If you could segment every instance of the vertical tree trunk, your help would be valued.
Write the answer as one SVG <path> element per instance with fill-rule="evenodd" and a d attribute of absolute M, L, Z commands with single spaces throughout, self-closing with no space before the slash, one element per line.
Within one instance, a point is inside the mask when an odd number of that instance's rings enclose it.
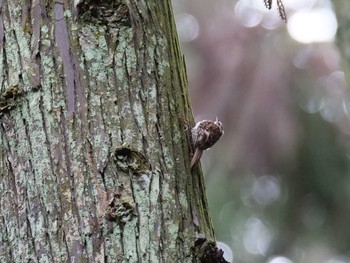
<path fill-rule="evenodd" d="M 112 1 L 92 0 L 79 1 L 59 0 L 0 0 L 0 6 L 0 185 L 0 262 L 196 262 L 204 254 L 216 251 L 212 243 L 203 243 L 203 237 L 210 241 L 214 239 L 211 223 L 209 219 L 201 172 L 190 173 L 189 164 L 191 153 L 190 138 L 179 116 L 192 120 L 184 62 L 180 51 L 169 0 L 156 1 L 116 0 Z"/>
<path fill-rule="evenodd" d="M 350 51 L 349 47 L 350 41 L 350 19 L 349 14 L 350 2 L 346 0 L 341 0 L 337 1 L 332 1 L 335 9 L 338 22 L 338 26 L 337 35 L 336 41 L 339 48 L 342 59 L 342 64 L 345 75 L 348 84 L 349 86 L 350 80 Z"/>

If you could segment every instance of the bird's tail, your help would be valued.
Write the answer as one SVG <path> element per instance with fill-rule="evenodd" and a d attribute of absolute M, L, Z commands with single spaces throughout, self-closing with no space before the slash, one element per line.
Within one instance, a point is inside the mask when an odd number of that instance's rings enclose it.
<path fill-rule="evenodd" d="M 191 162 L 191 169 L 198 163 L 202 155 L 203 151 L 197 148 L 196 148 L 193 156 Z"/>

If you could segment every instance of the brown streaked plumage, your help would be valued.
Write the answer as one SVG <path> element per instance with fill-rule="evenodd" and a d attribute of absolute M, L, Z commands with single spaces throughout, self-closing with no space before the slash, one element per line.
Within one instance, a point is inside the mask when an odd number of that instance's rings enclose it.
<path fill-rule="evenodd" d="M 217 118 L 216 121 L 206 120 L 201 121 L 196 124 L 194 128 L 192 128 L 192 138 L 195 148 L 195 152 L 192 158 L 191 163 L 191 169 L 198 163 L 202 155 L 203 151 L 212 147 L 220 138 L 224 134 L 223 125 Z"/>

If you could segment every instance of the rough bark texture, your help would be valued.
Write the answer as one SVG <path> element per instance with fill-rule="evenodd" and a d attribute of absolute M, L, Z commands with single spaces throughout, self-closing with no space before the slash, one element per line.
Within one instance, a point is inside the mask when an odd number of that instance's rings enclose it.
<path fill-rule="evenodd" d="M 203 249 L 194 248 L 199 238 L 215 239 L 208 215 L 201 171 L 190 173 L 189 162 L 192 151 L 188 135 L 179 115 L 192 121 L 184 63 L 178 44 L 170 0 L 126 1 L 102 1 L 0 0 L 0 204 L 0 262 L 196 262 Z"/>

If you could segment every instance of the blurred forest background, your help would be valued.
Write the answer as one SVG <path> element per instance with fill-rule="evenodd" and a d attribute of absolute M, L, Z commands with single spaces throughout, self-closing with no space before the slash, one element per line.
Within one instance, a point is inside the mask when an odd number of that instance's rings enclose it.
<path fill-rule="evenodd" d="M 349 98 L 344 76 L 341 57 L 336 44 L 336 32 L 339 22 L 331 0 L 283 0 L 289 23 L 282 21 L 279 17 L 275 0 L 271 10 L 266 9 L 262 0 L 173 0 L 178 32 L 186 61 L 192 105 L 196 120 L 218 118 L 224 123 L 225 134 L 214 148 L 204 153 L 202 164 L 205 176 L 209 204 L 217 238 L 226 249 L 225 258 L 236 263 L 350 263 L 350 145 Z"/>

